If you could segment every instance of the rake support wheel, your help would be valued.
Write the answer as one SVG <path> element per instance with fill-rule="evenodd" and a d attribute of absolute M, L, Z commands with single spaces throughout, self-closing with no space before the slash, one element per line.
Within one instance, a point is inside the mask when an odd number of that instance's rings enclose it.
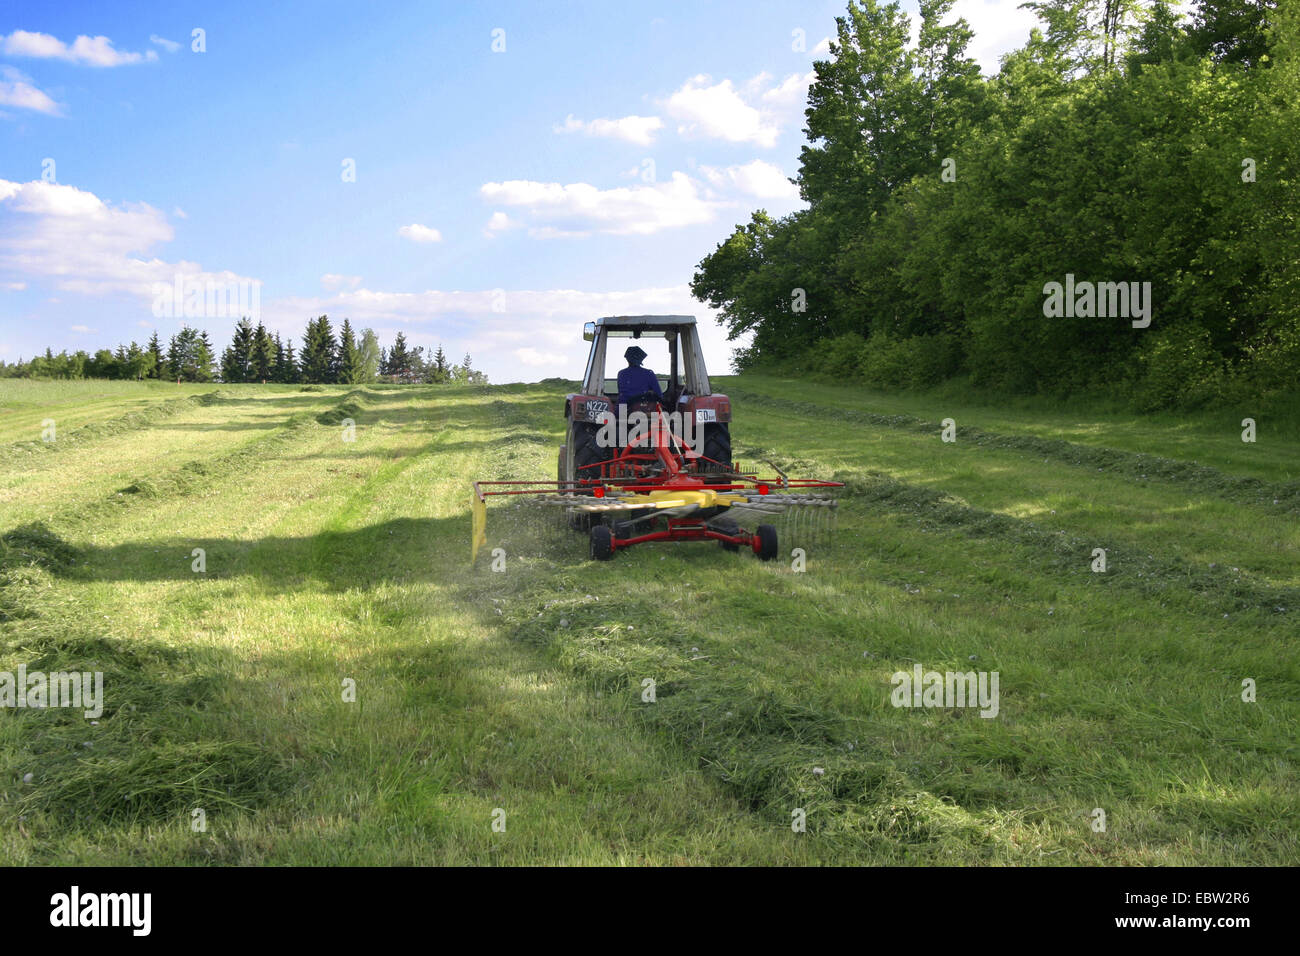
<path fill-rule="evenodd" d="M 590 555 L 595 560 L 611 560 L 614 554 L 613 533 L 610 527 L 602 524 L 592 526 L 590 533 Z"/>

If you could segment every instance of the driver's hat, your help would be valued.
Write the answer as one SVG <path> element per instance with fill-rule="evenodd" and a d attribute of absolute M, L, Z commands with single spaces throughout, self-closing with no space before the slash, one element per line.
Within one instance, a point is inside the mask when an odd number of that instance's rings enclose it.
<path fill-rule="evenodd" d="M 639 366 L 643 360 L 647 357 L 647 353 L 638 346 L 634 345 L 628 348 L 624 354 L 625 359 Z"/>

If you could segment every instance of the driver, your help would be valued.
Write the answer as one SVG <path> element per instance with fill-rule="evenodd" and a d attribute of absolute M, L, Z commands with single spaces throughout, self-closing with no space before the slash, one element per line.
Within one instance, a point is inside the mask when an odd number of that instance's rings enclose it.
<path fill-rule="evenodd" d="M 628 363 L 628 368 L 621 370 L 618 375 L 619 396 L 617 401 L 622 405 L 628 405 L 637 400 L 648 400 L 652 396 L 662 401 L 663 395 L 655 374 L 651 370 L 643 368 L 641 364 L 647 356 L 646 352 L 634 344 L 623 353 Z"/>

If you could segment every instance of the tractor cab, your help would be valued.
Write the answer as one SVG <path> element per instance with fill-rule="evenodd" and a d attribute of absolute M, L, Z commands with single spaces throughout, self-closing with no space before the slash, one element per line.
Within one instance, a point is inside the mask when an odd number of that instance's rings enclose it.
<path fill-rule="evenodd" d="M 561 449 L 559 476 L 562 481 L 598 475 L 594 465 L 612 458 L 618 449 L 602 447 L 599 428 L 608 415 L 618 416 L 618 372 L 627 366 L 623 353 L 634 343 L 647 353 L 642 367 L 654 371 L 664 396 L 661 404 L 673 431 L 706 460 L 701 467 L 725 471 L 731 464 L 729 425 L 732 411 L 728 397 L 711 391 L 694 317 L 679 315 L 604 316 L 584 325 L 583 339 L 591 343 L 580 392 L 566 395 L 567 444 Z"/>
<path fill-rule="evenodd" d="M 637 316 L 633 317 L 606 317 L 584 324 L 584 340 L 592 342 L 583 382 L 583 393 L 603 395 L 612 402 L 617 400 L 619 390 L 617 374 L 627 364 L 622 354 L 634 343 L 648 353 L 643 366 L 655 372 L 664 395 L 664 410 L 672 411 L 682 396 L 709 396 L 711 390 L 700 347 L 694 318 L 687 316 Z"/>

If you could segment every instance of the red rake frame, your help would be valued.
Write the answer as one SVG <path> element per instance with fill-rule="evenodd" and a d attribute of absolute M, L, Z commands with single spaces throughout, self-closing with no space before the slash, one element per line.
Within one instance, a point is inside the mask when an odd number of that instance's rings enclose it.
<path fill-rule="evenodd" d="M 844 483 L 817 479 L 791 479 L 772 462 L 766 462 L 777 474 L 773 478 L 740 471 L 685 447 L 677 436 L 661 424 L 650 428 L 648 446 L 635 441 L 618 450 L 611 459 L 581 467 L 592 475 L 567 481 L 507 480 L 484 480 L 472 482 L 477 509 L 483 509 L 489 496 L 549 495 L 571 497 L 576 506 L 586 497 L 597 499 L 679 492 L 711 492 L 743 496 L 751 502 L 778 491 L 772 505 L 797 503 L 787 497 L 791 490 L 842 488 Z M 738 547 L 748 547 L 765 560 L 775 555 L 763 553 L 762 535 L 739 530 L 735 535 L 709 526 L 705 519 L 665 512 L 666 528 L 621 538 L 611 530 L 608 535 L 608 553 L 598 557 L 610 557 L 617 550 L 652 541 L 684 541 L 715 540 Z M 486 517 L 484 510 L 481 523 L 476 521 L 474 550 L 476 554 Z M 656 404 L 654 422 L 663 423 L 662 407 Z M 715 472 L 698 470 L 706 465 L 724 470 Z"/>

